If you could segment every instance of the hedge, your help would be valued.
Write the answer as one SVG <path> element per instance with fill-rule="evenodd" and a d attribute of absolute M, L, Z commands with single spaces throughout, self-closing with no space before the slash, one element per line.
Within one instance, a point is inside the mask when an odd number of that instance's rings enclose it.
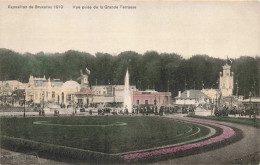
<path fill-rule="evenodd" d="M 90 162 L 100 163 L 104 162 L 109 163 L 113 163 L 117 162 L 118 163 L 122 160 L 119 155 L 108 154 L 104 153 L 87 150 L 70 147 L 51 144 L 39 142 L 34 141 L 20 138 L 11 137 L 5 136 L 1 136 L 1 146 L 5 148 L 11 149 L 22 150 L 28 150 L 33 151 L 31 150 L 38 152 L 39 156 L 47 153 L 47 155 L 51 155 L 53 157 L 70 158 L 89 161 Z"/>

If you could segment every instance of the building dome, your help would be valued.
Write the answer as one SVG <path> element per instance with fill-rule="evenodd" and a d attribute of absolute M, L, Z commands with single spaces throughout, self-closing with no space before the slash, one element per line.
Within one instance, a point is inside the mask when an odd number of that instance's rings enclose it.
<path fill-rule="evenodd" d="M 80 89 L 80 84 L 78 82 L 70 80 L 71 81 L 66 81 L 62 86 L 63 89 L 71 89 L 69 90 L 74 89 L 77 91 L 81 90 Z"/>

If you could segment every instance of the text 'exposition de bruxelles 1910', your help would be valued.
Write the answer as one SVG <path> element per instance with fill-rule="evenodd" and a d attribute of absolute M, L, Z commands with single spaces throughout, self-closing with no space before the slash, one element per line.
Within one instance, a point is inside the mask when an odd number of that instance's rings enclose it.
<path fill-rule="evenodd" d="M 138 7 L 134 6 L 117 5 L 92 5 L 94 6 L 88 5 L 73 5 L 72 8 L 75 9 L 135 9 Z M 8 5 L 8 8 L 11 9 L 29 9 L 27 8 L 36 9 L 59 9 L 57 8 L 62 9 L 63 7 L 63 5 L 28 5 L 30 6 L 22 5 Z"/>

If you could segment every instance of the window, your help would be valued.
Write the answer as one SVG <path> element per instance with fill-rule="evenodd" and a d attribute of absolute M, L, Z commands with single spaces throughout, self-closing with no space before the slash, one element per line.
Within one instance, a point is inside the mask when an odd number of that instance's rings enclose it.
<path fill-rule="evenodd" d="M 145 100 L 145 104 L 147 105 L 148 104 L 148 100 Z"/>
<path fill-rule="evenodd" d="M 52 91 L 52 98 L 55 98 L 55 93 L 56 92 Z"/>
<path fill-rule="evenodd" d="M 139 100 L 137 100 L 137 105 L 139 105 Z"/>
<path fill-rule="evenodd" d="M 68 94 L 68 101 L 71 101 L 71 94 Z"/>

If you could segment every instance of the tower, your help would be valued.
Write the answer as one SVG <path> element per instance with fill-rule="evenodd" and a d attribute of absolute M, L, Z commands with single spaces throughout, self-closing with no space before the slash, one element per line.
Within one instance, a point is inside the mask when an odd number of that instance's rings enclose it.
<path fill-rule="evenodd" d="M 227 61 L 225 65 L 223 67 L 223 72 L 224 73 L 220 72 L 220 79 L 219 88 L 221 91 L 223 97 L 230 96 L 232 95 L 233 89 L 233 72 L 230 72 L 231 66 L 231 62 L 229 66 L 228 62 L 228 58 Z"/>
<path fill-rule="evenodd" d="M 83 74 L 82 70 L 80 70 L 81 76 L 77 79 L 80 79 L 81 83 L 81 90 L 79 91 L 89 91 L 90 89 L 89 85 L 88 76 L 90 75 L 90 71 L 86 68 L 86 73 L 88 74 Z"/>
<path fill-rule="evenodd" d="M 30 87 L 34 87 L 35 83 L 34 82 L 34 77 L 31 75 L 30 74 L 29 81 L 29 85 Z"/>

